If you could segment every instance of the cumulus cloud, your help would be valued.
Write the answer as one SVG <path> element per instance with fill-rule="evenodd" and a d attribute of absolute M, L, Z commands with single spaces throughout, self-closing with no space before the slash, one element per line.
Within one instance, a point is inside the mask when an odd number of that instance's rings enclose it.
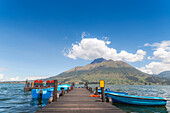
<path fill-rule="evenodd" d="M 153 52 L 153 59 L 158 60 L 160 60 L 164 63 L 170 63 L 170 50 L 167 50 L 163 48 L 158 48 L 157 50 Z"/>
<path fill-rule="evenodd" d="M 109 59 L 116 60 L 114 61 L 123 60 L 130 62 L 142 61 L 144 57 L 146 54 L 146 52 L 142 50 L 137 50 L 137 52 L 135 54 L 129 53 L 123 50 L 119 53 L 117 53 L 117 50 L 113 48 L 110 48 L 106 45 L 108 45 L 112 42 L 108 41 L 100 40 L 96 38 L 83 38 L 80 43 L 72 44 L 72 46 L 71 50 L 69 50 L 68 54 L 64 53 L 67 57 L 74 59 L 80 58 L 88 60 L 92 60 L 97 58 L 101 58 L 101 57 L 108 60 Z"/>
<path fill-rule="evenodd" d="M 169 50 L 170 52 L 170 41 L 163 41 L 160 43 L 155 43 L 151 44 L 147 43 L 143 45 L 145 46 L 149 46 L 158 48 L 162 48 L 166 50 Z"/>
<path fill-rule="evenodd" d="M 136 67 L 137 69 L 145 73 L 152 74 L 154 73 L 151 71 L 151 69 L 147 69 L 146 67 L 142 67 L 140 68 Z"/>
<path fill-rule="evenodd" d="M 164 71 L 169 71 L 170 69 L 170 41 L 163 41 L 159 43 L 155 43 L 151 44 L 147 43 L 143 46 L 149 46 L 154 48 L 153 57 L 150 57 L 149 55 L 148 59 L 157 60 L 159 61 L 156 62 L 154 61 L 147 65 L 144 65 L 146 66 L 141 68 L 140 67 L 141 71 L 147 72 L 149 69 L 149 72 L 153 74 L 157 74 Z"/>
<path fill-rule="evenodd" d="M 146 67 L 137 68 L 140 70 L 146 73 L 151 74 L 159 74 L 161 72 L 165 71 L 169 71 L 170 69 L 170 64 L 166 64 L 161 62 L 152 62 L 147 65 L 144 66 Z"/>

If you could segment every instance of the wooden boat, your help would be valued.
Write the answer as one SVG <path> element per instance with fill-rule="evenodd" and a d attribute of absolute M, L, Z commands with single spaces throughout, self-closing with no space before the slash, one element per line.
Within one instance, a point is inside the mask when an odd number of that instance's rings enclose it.
<path fill-rule="evenodd" d="M 165 98 L 161 97 L 154 97 L 142 96 L 128 95 L 128 94 L 108 93 L 106 96 L 107 99 L 111 98 L 112 100 L 112 102 L 120 103 L 129 104 L 136 105 L 140 105 L 155 106 L 165 106 L 167 101 Z"/>
<path fill-rule="evenodd" d="M 123 94 L 129 94 L 125 92 L 118 92 L 112 91 L 108 88 L 106 89 L 104 89 L 106 90 L 104 91 L 106 96 L 108 93 L 112 93 Z M 98 89 L 98 93 L 101 94 L 101 89 Z"/>

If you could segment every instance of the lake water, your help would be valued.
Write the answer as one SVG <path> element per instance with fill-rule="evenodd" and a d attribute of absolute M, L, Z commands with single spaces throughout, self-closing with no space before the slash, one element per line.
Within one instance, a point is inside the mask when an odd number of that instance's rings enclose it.
<path fill-rule="evenodd" d="M 31 93 L 32 92 L 24 92 L 24 84 L 0 84 L 0 113 L 6 112 L 11 113 L 33 113 L 37 110 L 46 105 L 46 104 L 48 100 L 32 100 Z M 156 107 L 140 106 L 136 106 L 121 104 L 114 104 L 114 105 L 128 113 L 156 113 L 166 113 L 170 112 L 170 86 L 149 86 L 131 85 L 106 85 L 106 88 L 110 88 L 111 90 L 118 91 L 123 91 L 133 95 L 150 96 L 159 96 L 167 98 L 167 105 L 164 107 Z M 89 85 L 89 86 L 94 88 L 95 87 L 99 85 Z M 78 87 L 82 85 L 77 85 Z"/>

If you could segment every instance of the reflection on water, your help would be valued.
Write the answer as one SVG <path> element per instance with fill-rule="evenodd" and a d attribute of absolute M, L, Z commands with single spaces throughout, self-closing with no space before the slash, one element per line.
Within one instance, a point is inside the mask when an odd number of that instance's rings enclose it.
<path fill-rule="evenodd" d="M 114 103 L 113 105 L 119 108 L 128 113 L 134 112 L 132 113 L 136 112 L 134 113 L 168 113 L 167 108 L 164 106 L 154 106 L 156 107 L 152 106 L 140 106 L 130 105 L 122 104 Z"/>
<path fill-rule="evenodd" d="M 46 106 L 48 102 L 48 99 L 32 99 L 30 105 L 34 106 L 37 105 L 40 107 Z"/>

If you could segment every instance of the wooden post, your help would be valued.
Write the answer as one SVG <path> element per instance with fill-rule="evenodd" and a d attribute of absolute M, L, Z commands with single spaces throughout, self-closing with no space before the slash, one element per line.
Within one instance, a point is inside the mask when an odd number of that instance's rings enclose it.
<path fill-rule="evenodd" d="M 96 91 L 95 94 L 98 95 L 98 87 L 96 87 Z"/>
<path fill-rule="evenodd" d="M 105 102 L 105 98 L 104 87 L 101 87 L 102 97 L 102 102 Z"/>
<path fill-rule="evenodd" d="M 105 85 L 104 80 L 100 80 L 100 85 L 102 96 L 102 102 L 105 102 L 105 94 L 104 89 Z"/>
<path fill-rule="evenodd" d="M 73 85 L 71 85 L 71 90 L 73 90 Z"/>
<path fill-rule="evenodd" d="M 64 88 L 62 88 L 62 96 L 64 96 Z"/>
<path fill-rule="evenodd" d="M 74 88 L 75 84 L 73 81 L 73 86 Z"/>
<path fill-rule="evenodd" d="M 25 87 L 27 87 L 28 79 L 26 79 L 26 82 Z"/>
<path fill-rule="evenodd" d="M 88 83 L 86 81 L 85 86 L 85 88 L 88 89 Z"/>
<path fill-rule="evenodd" d="M 30 83 L 28 81 L 27 84 L 27 89 L 29 87 Z"/>
<path fill-rule="evenodd" d="M 92 94 L 92 88 L 90 86 L 90 91 Z"/>
<path fill-rule="evenodd" d="M 67 89 L 67 94 L 69 91 L 69 86 Z"/>
<path fill-rule="evenodd" d="M 54 80 L 54 86 L 53 97 L 53 101 L 56 102 L 57 100 L 57 92 L 58 84 L 58 80 Z"/>

